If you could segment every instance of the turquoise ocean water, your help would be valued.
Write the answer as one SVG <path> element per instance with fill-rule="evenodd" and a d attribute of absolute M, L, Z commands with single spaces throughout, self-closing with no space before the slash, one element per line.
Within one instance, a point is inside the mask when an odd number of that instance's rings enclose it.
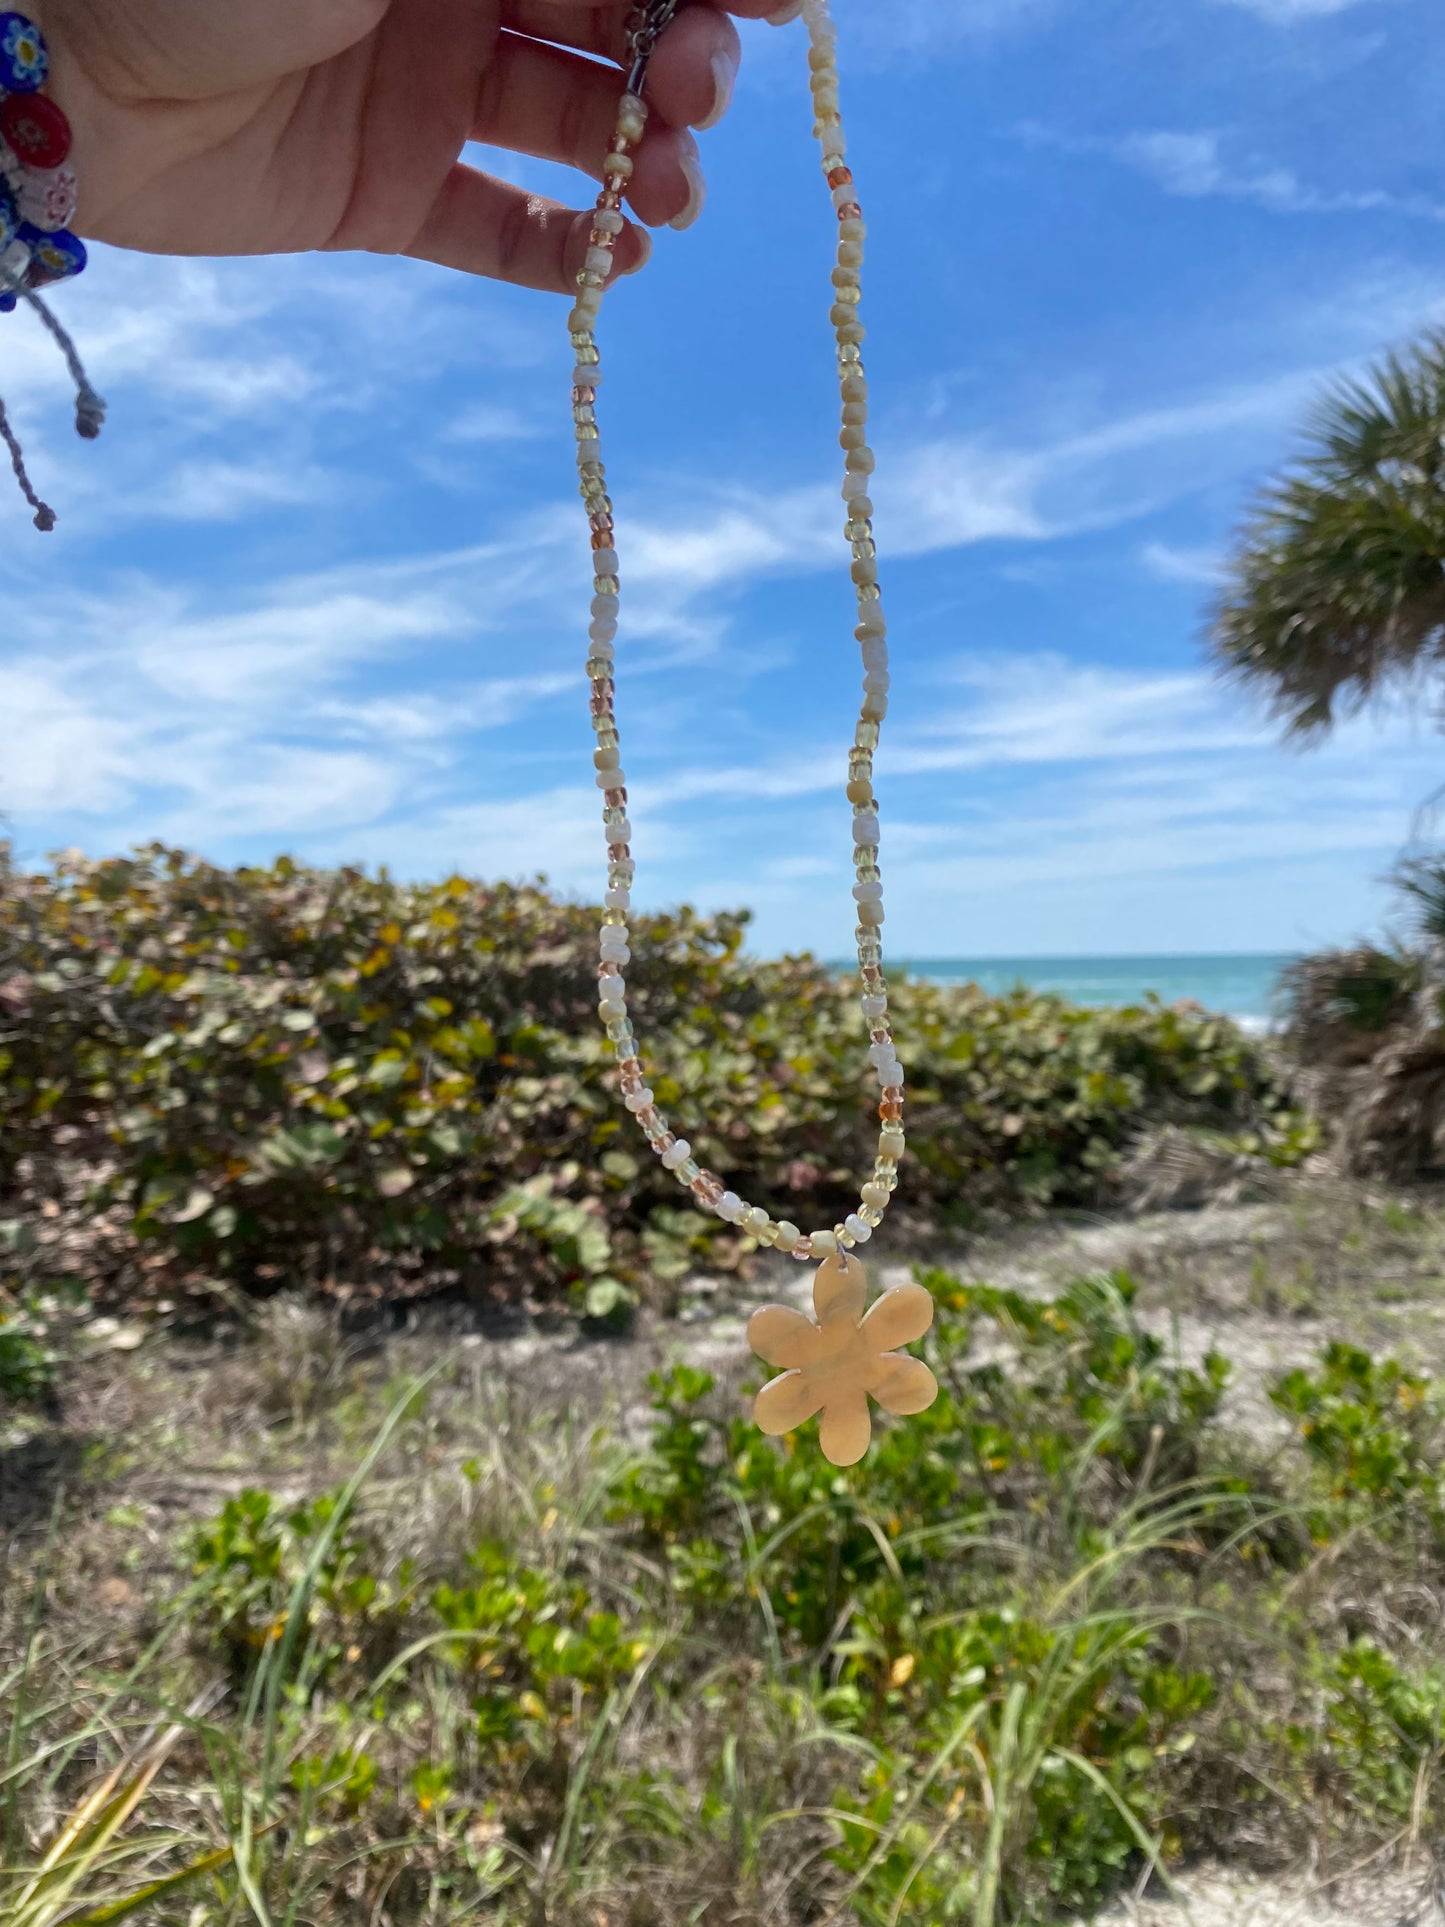
<path fill-rule="evenodd" d="M 1252 1029 L 1264 1028 L 1271 1016 L 1278 975 L 1294 959 L 1281 953 L 1144 957 L 912 959 L 894 964 L 916 976 L 947 983 L 975 982 L 988 991 L 1001 992 L 1020 986 L 1057 993 L 1085 1006 L 1130 1005 L 1152 992 L 1166 1003 L 1192 1001 L 1207 1009 L 1241 1019 Z"/>

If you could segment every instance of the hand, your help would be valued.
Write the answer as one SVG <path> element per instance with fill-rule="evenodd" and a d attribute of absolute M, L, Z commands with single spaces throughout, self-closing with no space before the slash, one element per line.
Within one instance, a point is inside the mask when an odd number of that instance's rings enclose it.
<path fill-rule="evenodd" d="M 464 143 L 474 140 L 567 164 L 597 177 L 615 120 L 630 0 L 583 6 L 572 0 L 35 0 L 16 0 L 43 28 L 52 49 L 51 92 L 73 121 L 82 234 L 128 248 L 167 254 L 261 254 L 336 248 L 406 254 L 477 274 L 553 291 L 570 289 L 586 245 L 587 219 L 458 162 Z M 757 16 L 776 9 L 779 0 L 704 0 L 682 12 L 661 41 L 647 83 L 652 116 L 630 186 L 631 208 L 645 224 L 687 223 L 701 204 L 702 182 L 692 127 L 709 127 L 726 109 L 741 50 L 729 13 Z M 644 235 L 629 227 L 615 250 L 622 272 L 640 266 L 649 248 Z"/>

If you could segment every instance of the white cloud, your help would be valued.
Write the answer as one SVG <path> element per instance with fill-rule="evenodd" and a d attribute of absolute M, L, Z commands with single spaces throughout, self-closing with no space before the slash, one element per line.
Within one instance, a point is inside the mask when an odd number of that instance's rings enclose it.
<path fill-rule="evenodd" d="M 1423 194 L 1398 194 L 1382 189 L 1326 190 L 1309 185 L 1291 168 L 1253 158 L 1238 160 L 1228 157 L 1224 138 L 1217 130 L 1140 130 L 1113 137 L 1071 135 L 1030 121 L 1018 129 L 1020 137 L 1033 146 L 1052 148 L 1069 155 L 1100 155 L 1116 161 L 1145 176 L 1169 195 L 1191 199 L 1222 198 L 1245 202 L 1285 215 L 1388 214 L 1445 223 L 1445 205 Z"/>
<path fill-rule="evenodd" d="M 1175 545 L 1152 541 L 1144 545 L 1139 553 L 1139 559 L 1146 573 L 1158 581 L 1213 587 L 1218 587 L 1225 560 L 1217 550 Z"/>
<path fill-rule="evenodd" d="M 467 407 L 446 427 L 443 437 L 445 441 L 487 444 L 535 438 L 541 431 L 536 422 L 515 408 L 504 404 L 478 402 Z"/>
<path fill-rule="evenodd" d="M 1325 191 L 1305 185 L 1291 168 L 1252 162 L 1231 165 L 1224 157 L 1222 137 L 1217 133 L 1161 130 L 1133 133 L 1099 147 L 1155 181 L 1167 193 L 1187 198 L 1222 197 L 1251 202 L 1275 212 L 1287 214 L 1391 213 L 1436 221 L 1445 220 L 1445 206 L 1426 197 L 1397 195 L 1383 190 Z"/>
<path fill-rule="evenodd" d="M 1248 11 L 1270 24 L 1288 26 L 1311 20 L 1335 16 L 1350 10 L 1363 0 L 1216 0 L 1220 4 L 1228 4 Z"/>

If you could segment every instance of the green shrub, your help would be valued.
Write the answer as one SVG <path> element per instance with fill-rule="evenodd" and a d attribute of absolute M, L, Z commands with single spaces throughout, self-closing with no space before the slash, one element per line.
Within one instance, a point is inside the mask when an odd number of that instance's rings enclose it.
<path fill-rule="evenodd" d="M 0 1287 L 0 1412 L 6 1404 L 34 1403 L 48 1397 L 56 1383 L 58 1358 L 49 1338 L 48 1328 L 27 1298 L 13 1296 Z"/>
<path fill-rule="evenodd" d="M 135 1823 L 147 1874 L 185 1887 L 156 1927 L 221 1927 L 244 1914 L 338 1926 L 360 1918 L 667 1927 L 711 1919 L 1030 1927 L 1089 1917 L 1147 1871 L 1213 1855 L 1354 1864 L 1404 1836 L 1438 1836 L 1445 1665 L 1438 1612 L 1445 1567 L 1433 1529 L 1441 1453 L 1428 1382 L 1337 1348 L 1278 1388 L 1279 1403 L 1315 1428 L 1257 1456 L 1221 1420 L 1224 1361 L 1185 1362 L 1139 1324 L 1127 1274 L 1081 1278 L 1047 1301 L 931 1275 L 941 1314 L 924 1345 L 943 1392 L 928 1414 L 880 1427 L 867 1465 L 839 1471 L 820 1460 L 811 1433 L 767 1441 L 736 1417 L 705 1373 L 679 1366 L 654 1378 L 654 1430 L 637 1444 L 521 1419 L 509 1400 L 483 1428 L 471 1401 L 455 1410 L 472 1459 L 447 1457 L 442 1399 L 403 1437 L 421 1392 L 411 1383 L 347 1485 L 298 1505 L 244 1491 L 186 1539 L 190 1585 L 172 1605 L 178 1638 L 131 1670 L 109 1625 L 94 1658 L 0 1664 L 0 1712 L 30 1666 L 36 1693 L 14 1721 L 12 1792 L 0 1812 L 18 1842 L 86 1795 L 85 1762 L 114 1757 L 146 1703 L 199 1705 L 195 1735 Z M 1325 1518 L 1323 1555 L 1282 1523 L 1298 1511 Z M 405 1479 L 361 1489 L 391 1438 Z"/>
<path fill-rule="evenodd" d="M 292 864 L 231 871 L 155 846 L 124 860 L 67 859 L 40 876 L 0 865 L 0 1187 L 43 1232 L 42 1205 L 59 1206 L 69 1258 L 94 1283 L 155 1290 L 189 1271 L 265 1290 L 297 1282 L 408 1291 L 458 1279 L 488 1294 L 565 1293 L 595 1316 L 614 1315 L 649 1282 L 676 1280 L 702 1254 L 731 1263 L 751 1247 L 698 1213 L 649 1156 L 617 1100 L 595 1011 L 596 914 L 531 889 L 450 879 L 434 887 Z M 911 1078 L 910 1203 L 935 1218 L 966 1218 L 985 1208 L 1095 1202 L 1108 1193 L 1122 1150 L 1147 1119 L 1249 1131 L 1280 1104 L 1258 1053 L 1229 1023 L 1149 1004 L 1127 1011 L 1085 1012 L 1052 997 L 900 984 L 893 1002 Z M 794 1218 L 833 1220 L 871 1158 L 875 1134 L 861 1014 L 847 981 L 807 956 L 762 963 L 743 954 L 743 916 L 640 918 L 630 984 L 653 1087 L 705 1161 Z"/>
<path fill-rule="evenodd" d="M 1399 1508 L 1402 1502 L 1419 1496 L 1437 1508 L 1440 1498 L 1442 1407 L 1438 1390 L 1428 1378 L 1408 1371 L 1393 1359 L 1376 1360 L 1356 1347 L 1338 1341 L 1326 1347 L 1318 1371 L 1295 1370 L 1278 1380 L 1271 1389 L 1272 1403 L 1294 1421 L 1307 1451 L 1327 1475 L 1333 1498 L 1363 1505 L 1378 1522 L 1389 1519 L 1380 1506 Z"/>

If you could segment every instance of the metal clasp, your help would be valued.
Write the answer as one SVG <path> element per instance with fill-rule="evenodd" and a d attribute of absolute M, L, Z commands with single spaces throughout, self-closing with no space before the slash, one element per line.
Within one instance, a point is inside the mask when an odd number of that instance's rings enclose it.
<path fill-rule="evenodd" d="M 634 10 L 628 27 L 627 45 L 631 63 L 627 78 L 627 91 L 641 97 L 645 85 L 647 70 L 660 37 L 679 10 L 683 0 L 646 0 Z"/>

